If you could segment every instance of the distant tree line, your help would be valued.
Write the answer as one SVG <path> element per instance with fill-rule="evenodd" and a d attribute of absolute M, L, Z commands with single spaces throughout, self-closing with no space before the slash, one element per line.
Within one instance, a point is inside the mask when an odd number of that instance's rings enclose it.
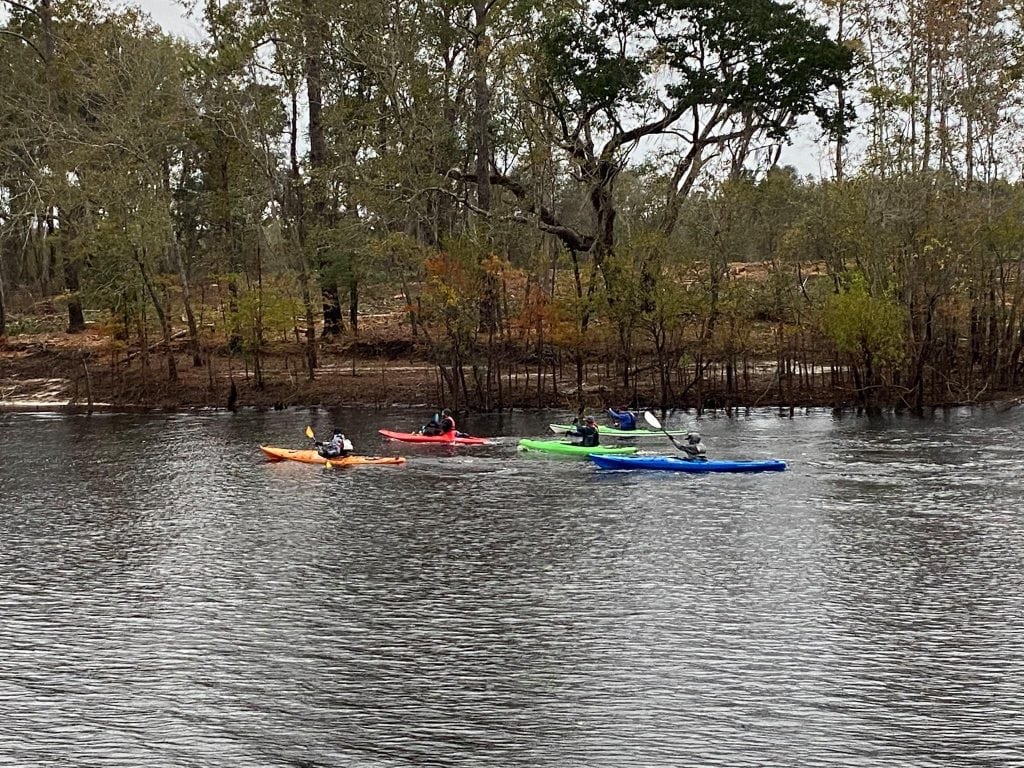
<path fill-rule="evenodd" d="M 15 331 L 7 307 L 59 297 L 70 334 L 85 329 L 86 310 L 100 310 L 126 342 L 162 351 L 168 380 L 178 378 L 177 338 L 184 339 L 195 367 L 214 352 L 217 338 L 250 361 L 259 387 L 268 345 L 280 338 L 302 346 L 305 376 L 314 378 L 326 341 L 359 333 L 361 301 L 401 293 L 409 333 L 433 360 L 452 399 L 477 408 L 502 403 L 503 370 L 567 359 L 582 393 L 592 364 L 603 362 L 622 398 L 647 386 L 665 406 L 687 401 L 741 404 L 767 380 L 775 401 L 814 389 L 843 404 L 908 406 L 971 401 L 1021 389 L 1024 372 L 1024 189 L 1021 184 L 1024 27 L 1018 2 L 920 0 L 819 0 L 796 5 L 765 0 L 245 0 L 200 4 L 207 42 L 194 45 L 166 35 L 136 10 L 115 10 L 95 0 L 0 0 L 0 334 Z M 813 179 L 778 164 L 784 145 L 795 135 L 816 139 L 825 172 Z"/>

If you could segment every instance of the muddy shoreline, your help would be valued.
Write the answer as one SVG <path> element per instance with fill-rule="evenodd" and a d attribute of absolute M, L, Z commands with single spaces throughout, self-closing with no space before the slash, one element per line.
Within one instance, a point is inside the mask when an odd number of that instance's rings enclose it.
<path fill-rule="evenodd" d="M 300 347 L 284 347 L 262 357 L 262 387 L 256 386 L 256 374 L 248 360 L 222 350 L 206 352 L 203 365 L 197 368 L 183 351 L 175 355 L 177 382 L 169 382 L 166 356 L 153 353 L 143 360 L 137 351 L 111 344 L 108 338 L 89 333 L 74 336 L 14 337 L 0 342 L 0 411 L 123 411 L 132 412 L 246 408 L 271 409 L 357 406 L 378 409 L 454 405 L 435 364 L 407 355 L 393 357 L 365 354 L 368 345 L 324 345 L 313 380 L 307 378 Z M 581 401 L 587 409 L 601 410 L 612 404 L 656 408 L 660 398 L 652 385 L 638 382 L 627 393 L 607 364 L 588 365 L 582 393 L 577 390 L 573 366 L 541 369 L 524 362 L 503 367 L 500 407 L 472 408 L 480 412 L 517 409 L 578 409 Z M 709 384 L 667 405 L 679 409 L 720 410 L 755 408 L 858 410 L 851 392 L 847 399 L 825 386 L 780 387 L 768 365 L 750 380 L 746 396 L 726 396 Z M 983 400 L 930 404 L 929 409 L 989 404 L 1011 407 L 1024 403 L 1023 393 L 989 392 Z M 454 403 L 457 409 L 468 410 L 463 403 Z"/>
<path fill-rule="evenodd" d="M 209 355 L 204 366 L 196 369 L 185 355 L 178 360 L 177 382 L 169 382 L 164 358 L 153 359 L 148 366 L 137 365 L 131 368 L 103 362 L 102 357 L 77 350 L 33 350 L 13 355 L 0 353 L 0 410 L 120 410 L 125 411 L 305 407 L 352 405 L 387 407 L 434 402 L 437 374 L 433 366 L 420 361 L 350 358 L 343 361 L 326 358 L 311 382 L 298 367 L 294 355 L 268 357 L 263 368 L 263 387 L 257 387 L 254 373 L 242 360 Z"/>

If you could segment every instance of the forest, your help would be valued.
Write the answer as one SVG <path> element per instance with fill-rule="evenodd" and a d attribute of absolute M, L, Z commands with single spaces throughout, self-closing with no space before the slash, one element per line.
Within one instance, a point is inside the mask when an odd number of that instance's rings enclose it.
<path fill-rule="evenodd" d="M 380 399 L 382 387 L 466 411 L 597 402 L 705 409 L 764 405 L 915 409 L 1015 398 L 1024 391 L 1024 109 L 1024 6 L 999 0 L 603 0 L 197 0 L 190 9 L 205 38 L 195 43 L 168 34 L 137 10 L 92 0 L 0 0 L 0 376 L 65 377 L 82 397 L 141 403 L 222 403 L 230 386 L 243 401 L 294 404 Z M 793 165 L 793 143 L 811 147 L 816 174 Z"/>

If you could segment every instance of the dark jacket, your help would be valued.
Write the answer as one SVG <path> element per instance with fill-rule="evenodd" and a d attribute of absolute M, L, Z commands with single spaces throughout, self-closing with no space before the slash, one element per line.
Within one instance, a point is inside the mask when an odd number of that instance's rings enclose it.
<path fill-rule="evenodd" d="M 593 447 L 599 445 L 599 432 L 596 426 L 592 426 L 585 423 L 575 425 L 574 430 L 567 433 L 571 436 L 582 438 L 579 444 L 586 447 Z"/>
<path fill-rule="evenodd" d="M 439 417 L 435 416 L 431 421 L 421 428 L 420 433 L 428 436 L 434 436 L 443 435 L 456 431 L 456 424 L 454 420 L 451 416 L 443 416 Z"/>
<path fill-rule="evenodd" d="M 695 460 L 702 461 L 707 459 L 706 454 L 706 449 L 703 441 L 695 443 L 686 443 L 678 445 L 679 450 L 683 452 L 683 458 L 691 461 Z"/>

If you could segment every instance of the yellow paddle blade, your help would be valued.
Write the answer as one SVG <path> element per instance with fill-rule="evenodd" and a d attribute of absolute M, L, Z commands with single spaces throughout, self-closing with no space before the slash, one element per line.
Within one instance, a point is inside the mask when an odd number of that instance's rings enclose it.
<path fill-rule="evenodd" d="M 311 427 L 307 425 L 305 429 L 305 434 L 308 438 L 313 439 L 314 439 L 314 433 Z"/>

